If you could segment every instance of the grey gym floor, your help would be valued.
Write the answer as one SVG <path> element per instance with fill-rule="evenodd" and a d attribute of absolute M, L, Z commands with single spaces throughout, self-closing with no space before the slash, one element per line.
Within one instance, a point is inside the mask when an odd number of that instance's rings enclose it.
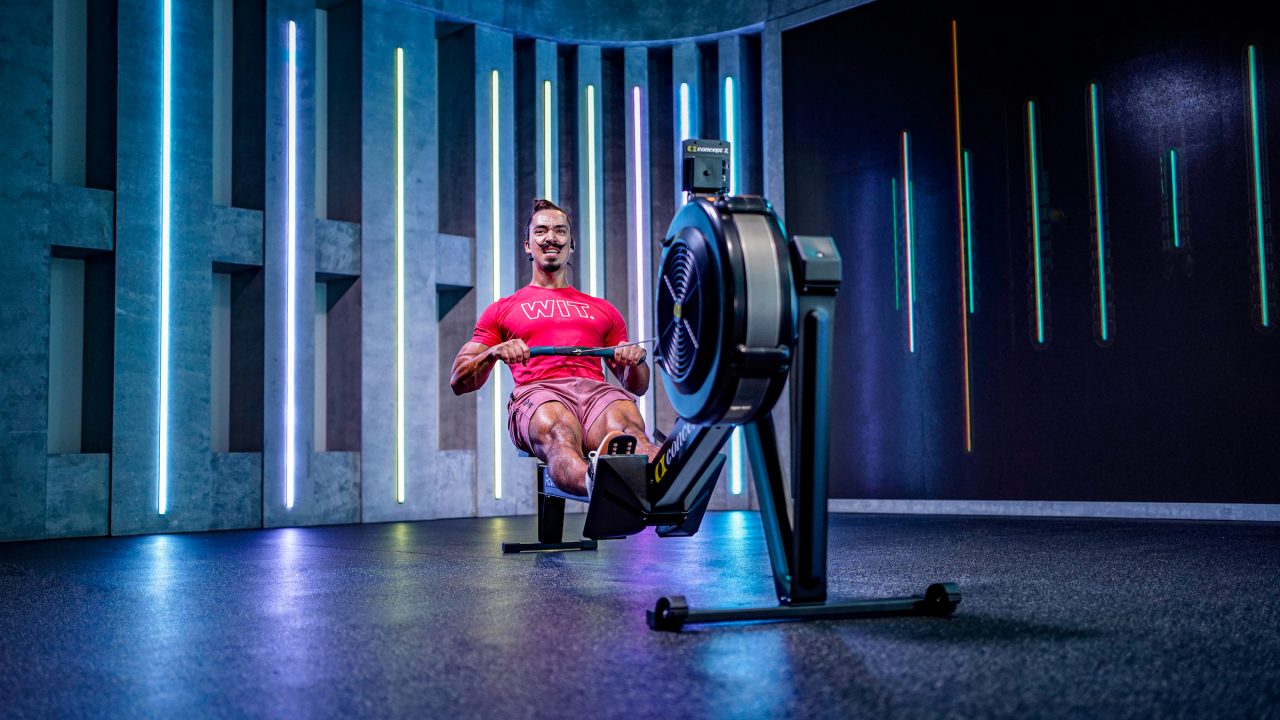
<path fill-rule="evenodd" d="M 758 517 L 749 513 L 713 513 L 695 538 L 661 539 L 651 534 L 601 544 L 600 551 L 503 557 L 501 539 L 532 539 L 532 517 L 0 544 L 0 717 L 219 717 L 634 718 L 881 717 L 1263 717 L 1280 715 L 1280 525 L 1185 522 L 833 515 L 831 531 L 831 588 L 834 598 L 917 594 L 931 581 L 956 580 L 965 596 L 955 617 L 730 625 L 669 634 L 649 631 L 642 615 L 662 593 L 685 594 L 695 607 L 775 602 Z"/>

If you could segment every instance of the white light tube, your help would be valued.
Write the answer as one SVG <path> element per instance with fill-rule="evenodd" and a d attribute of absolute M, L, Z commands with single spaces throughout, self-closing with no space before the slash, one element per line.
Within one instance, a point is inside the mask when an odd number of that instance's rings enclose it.
<path fill-rule="evenodd" d="M 171 0 L 163 0 L 162 53 L 162 131 L 161 230 L 159 387 L 157 511 L 161 515 L 167 514 L 168 476 L 169 373 L 170 277 L 171 143 L 171 51 L 172 17 Z"/>
<path fill-rule="evenodd" d="M 286 242 L 287 261 L 286 268 L 286 442 L 285 506 L 292 509 L 295 499 L 296 443 L 296 231 L 297 217 L 296 196 L 297 64 L 297 45 L 296 23 L 291 20 L 288 25 L 288 58 L 287 177 Z"/>
<path fill-rule="evenodd" d="M 501 254 L 500 192 L 500 157 L 499 72 L 495 68 L 491 73 L 491 243 L 492 269 L 492 301 L 500 299 L 500 258 Z M 502 397 L 502 375 L 494 371 L 493 398 L 493 427 L 494 499 L 502 499 L 502 445 L 501 438 L 503 426 Z"/>
<path fill-rule="evenodd" d="M 405 259 L 404 245 L 405 237 L 404 176 L 404 48 L 396 48 L 396 211 L 395 224 L 396 282 L 396 445 L 396 497 L 398 503 L 405 503 L 406 444 L 405 429 L 406 404 L 405 365 Z"/>

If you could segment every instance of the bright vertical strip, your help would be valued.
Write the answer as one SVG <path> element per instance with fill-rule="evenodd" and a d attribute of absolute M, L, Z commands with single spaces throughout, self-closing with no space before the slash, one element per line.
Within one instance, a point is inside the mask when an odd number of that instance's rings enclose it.
<path fill-rule="evenodd" d="M 1260 318 L 1262 328 L 1270 327 L 1267 264 L 1263 202 L 1263 184 L 1261 140 L 1261 119 L 1259 109 L 1259 92 L 1257 47 L 1250 44 L 1248 48 L 1249 86 L 1249 111 L 1251 135 L 1251 152 L 1254 193 L 1254 206 L 1258 263 Z"/>
<path fill-rule="evenodd" d="M 491 95 L 490 99 L 491 121 L 491 219 L 492 301 L 500 299 L 501 216 L 500 209 L 500 86 L 498 69 L 491 71 Z M 502 444 L 500 439 L 503 434 L 502 382 L 500 373 L 495 372 L 493 392 L 493 431 L 494 499 L 502 499 Z"/>
<path fill-rule="evenodd" d="M 171 148 L 171 91 L 172 59 L 171 55 L 172 15 L 171 0 L 163 0 L 162 41 L 162 135 L 161 224 L 160 313 L 159 388 L 157 510 L 160 515 L 167 514 L 168 476 L 169 374 L 170 274 Z"/>
<path fill-rule="evenodd" d="M 404 48 L 396 48 L 396 194 L 395 241 L 396 275 L 396 484 L 397 503 L 405 503 L 406 444 L 405 429 L 406 422 L 405 347 L 405 248 L 404 165 Z"/>
<path fill-rule="evenodd" d="M 1099 88 L 1097 83 L 1090 83 L 1091 151 L 1092 181 L 1094 192 L 1095 237 L 1094 238 L 1097 257 L 1097 266 L 1101 339 L 1104 343 L 1109 341 L 1109 327 L 1106 266 L 1105 229 L 1101 156 L 1102 131 Z"/>
<path fill-rule="evenodd" d="M 1041 250 L 1041 231 L 1039 185 L 1039 158 L 1035 101 L 1027 100 L 1027 115 L 1030 183 L 1031 187 L 1032 224 L 1037 331 L 1037 342 L 1045 343 L 1045 331 L 1043 301 L 1043 289 Z"/>
<path fill-rule="evenodd" d="M 958 70 L 958 55 L 957 24 L 954 19 L 951 24 L 952 36 L 953 86 L 956 154 L 958 223 L 962 301 L 960 309 L 962 324 L 962 350 L 965 444 L 966 451 L 972 451 L 971 404 L 968 315 L 971 310 L 971 288 L 969 282 L 969 266 L 971 254 L 968 248 L 967 189 L 967 174 L 965 170 L 965 157 L 962 143 L 960 94 Z"/>
<path fill-rule="evenodd" d="M 739 170 L 737 134 L 737 120 L 734 79 L 731 75 L 724 78 L 724 117 L 725 139 L 730 145 L 729 195 L 736 195 L 738 191 L 738 178 Z M 743 489 L 743 468 L 744 448 L 742 430 L 738 428 L 733 431 L 731 446 L 731 494 L 740 495 Z"/>
<path fill-rule="evenodd" d="M 915 353 L 914 302 L 915 298 L 914 277 L 914 255 L 913 214 L 910 169 L 910 148 L 909 133 L 904 130 L 901 134 L 901 151 L 903 179 L 903 207 L 905 235 L 907 292 L 909 352 Z"/>
<path fill-rule="evenodd" d="M 553 200 L 552 185 L 552 85 L 551 80 L 544 80 L 543 87 L 543 158 L 544 168 L 542 197 Z"/>
<path fill-rule="evenodd" d="M 587 174 L 588 198 L 588 242 L 589 250 L 588 295 L 599 296 L 597 270 L 598 247 L 597 226 L 597 180 L 595 87 L 589 83 L 586 88 L 588 169 Z"/>
<path fill-rule="evenodd" d="M 691 125 L 691 116 L 690 93 L 688 83 L 681 83 L 680 89 L 679 126 L 679 132 L 680 136 L 677 140 L 682 141 L 690 138 L 692 132 Z"/>
<path fill-rule="evenodd" d="M 642 98 L 641 89 L 638 85 L 633 87 L 632 98 L 634 211 L 635 225 L 635 276 L 634 280 L 636 289 L 635 336 L 642 339 L 647 337 L 647 328 L 646 324 L 647 310 L 645 291 L 647 284 L 645 254 L 648 246 L 644 231 L 644 217 L 643 175 L 644 171 L 642 147 Z M 643 420 L 647 421 L 646 403 L 642 402 L 638 404 Z"/>
<path fill-rule="evenodd" d="M 1174 248 L 1181 248 L 1180 223 L 1180 209 L 1178 199 L 1179 195 L 1178 182 L 1177 153 L 1176 149 L 1169 149 L 1169 163 L 1171 187 L 1171 194 L 1170 201 Z"/>
<path fill-rule="evenodd" d="M 725 139 L 730 145 L 730 182 L 729 195 L 736 195 L 738 191 L 738 181 L 739 171 L 737 134 L 737 118 L 734 85 L 734 80 L 732 76 L 725 76 Z"/>
<path fill-rule="evenodd" d="M 976 313 L 973 237 L 973 222 L 971 182 L 972 177 L 971 168 L 971 153 L 965 149 L 964 154 L 964 180 L 966 255 L 968 286 L 968 310 L 971 315 Z"/>
<path fill-rule="evenodd" d="M 296 243 L 297 207 L 296 203 L 297 165 L 296 143 L 297 123 L 297 53 L 296 22 L 290 21 L 288 25 L 288 75 L 287 98 L 288 103 L 287 132 L 286 285 L 286 441 L 285 504 L 287 508 L 293 508 L 295 499 L 296 436 Z"/>
<path fill-rule="evenodd" d="M 896 178 L 891 178 L 891 196 L 893 243 L 893 274 L 895 310 L 900 310 L 900 296 L 898 232 L 898 195 Z"/>

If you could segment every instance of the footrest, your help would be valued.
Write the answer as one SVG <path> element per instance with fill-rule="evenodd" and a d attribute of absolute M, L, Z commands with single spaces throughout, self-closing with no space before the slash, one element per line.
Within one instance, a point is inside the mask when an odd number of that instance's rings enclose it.
<path fill-rule="evenodd" d="M 552 543 L 525 543 L 503 542 L 501 546 L 503 554 L 529 552 L 576 550 L 591 551 L 598 550 L 598 541 L 585 539 L 580 541 Z"/>
<path fill-rule="evenodd" d="M 586 503 L 589 502 L 589 496 L 585 495 L 578 495 L 563 490 L 556 486 L 548 474 L 543 473 L 542 480 L 541 493 L 549 496 Z"/>

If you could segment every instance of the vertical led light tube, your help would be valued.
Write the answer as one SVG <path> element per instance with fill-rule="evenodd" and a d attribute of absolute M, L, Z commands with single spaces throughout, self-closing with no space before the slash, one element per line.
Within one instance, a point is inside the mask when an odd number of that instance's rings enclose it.
<path fill-rule="evenodd" d="M 648 246 L 644 231 L 643 163 L 642 142 L 643 124 L 642 126 L 641 87 L 634 85 L 632 95 L 634 210 L 635 226 L 635 274 L 634 281 L 636 289 L 635 337 L 643 339 L 647 337 L 647 327 L 646 323 L 647 311 L 645 292 L 647 285 L 645 254 Z M 648 421 L 646 407 L 648 403 L 642 402 L 638 404 L 643 420 Z"/>
<path fill-rule="evenodd" d="M 172 6 L 170 0 L 163 0 L 162 37 L 162 138 L 160 305 L 159 387 L 157 505 L 158 515 L 167 514 L 168 476 L 169 375 L 170 273 L 171 147 Z"/>
<path fill-rule="evenodd" d="M 725 91 L 725 139 L 730 145 L 730 183 L 729 194 L 734 195 L 738 194 L 739 152 L 737 140 L 737 122 L 736 105 L 734 89 L 734 80 L 732 76 L 726 76 L 724 83 Z"/>
<path fill-rule="evenodd" d="M 738 191 L 738 169 L 737 118 L 733 76 L 726 76 L 724 80 L 724 125 L 725 139 L 730 145 L 729 195 L 736 195 Z M 741 494 L 743 489 L 744 444 L 741 427 L 733 431 L 730 448 L 731 475 L 730 492 L 735 495 Z"/>
<path fill-rule="evenodd" d="M 552 190 L 552 136 L 553 132 L 552 121 L 552 84 L 550 80 L 544 80 L 542 102 L 543 108 L 543 163 L 544 167 L 543 180 L 543 197 L 554 202 Z"/>
<path fill-rule="evenodd" d="M 975 284 L 973 238 L 973 222 L 971 182 L 972 178 L 971 167 L 971 153 L 965 149 L 964 154 L 964 184 L 966 255 L 968 286 L 968 310 L 970 314 L 976 314 Z"/>
<path fill-rule="evenodd" d="M 1180 217 L 1178 178 L 1177 153 L 1176 149 L 1169 149 L 1169 167 L 1171 187 L 1170 200 L 1172 231 L 1172 242 L 1175 249 L 1181 247 Z"/>
<path fill-rule="evenodd" d="M 598 248 L 597 225 L 597 187 L 596 124 L 595 87 L 591 83 L 586 86 L 587 136 L 588 167 L 587 171 L 588 203 L 588 247 L 589 251 L 588 294 L 599 297 L 597 269 Z"/>
<path fill-rule="evenodd" d="M 297 220 L 296 191 L 297 180 L 296 165 L 297 99 L 297 52 L 296 23 L 291 20 L 288 24 L 287 141 L 286 273 L 286 441 L 285 506 L 292 509 L 295 503 L 296 439 L 296 228 Z"/>
<path fill-rule="evenodd" d="M 951 24 L 952 38 L 953 84 L 956 156 L 958 222 L 962 300 L 960 311 L 962 326 L 962 351 L 965 447 L 967 452 L 972 451 L 971 402 L 968 316 L 971 310 L 970 299 L 969 265 L 971 254 L 968 247 L 967 188 L 967 174 L 965 170 L 965 154 L 963 149 L 958 61 L 957 22 L 953 20 Z"/>
<path fill-rule="evenodd" d="M 405 220 L 404 193 L 404 51 L 402 47 L 396 49 L 395 59 L 396 87 L 395 91 L 396 119 L 396 180 L 395 231 L 396 293 L 396 497 L 398 503 L 405 503 L 406 444 L 405 427 L 406 423 L 405 348 Z"/>
<path fill-rule="evenodd" d="M 1097 258 L 1098 296 L 1100 340 L 1105 343 L 1110 341 L 1110 334 L 1108 310 L 1106 262 L 1106 227 L 1104 211 L 1104 193 L 1102 159 L 1102 130 L 1099 87 L 1097 83 L 1090 83 L 1090 104 L 1091 180 L 1093 185 L 1095 226 L 1094 241 Z"/>
<path fill-rule="evenodd" d="M 681 83 L 680 90 L 679 125 L 679 135 L 677 143 L 690 138 L 692 132 L 691 125 L 691 116 L 690 93 L 688 83 Z"/>
<path fill-rule="evenodd" d="M 903 208 L 905 236 L 904 241 L 906 252 L 906 263 L 908 331 L 908 346 L 911 353 L 915 353 L 914 301 L 916 293 L 914 283 L 915 272 L 914 267 L 914 254 L 913 213 L 910 168 L 910 146 L 909 133 L 904 130 L 901 134 L 901 151 L 903 182 Z"/>
<path fill-rule="evenodd" d="M 1043 298 L 1043 276 L 1041 252 L 1041 234 L 1039 176 L 1039 158 L 1036 110 L 1034 101 L 1028 100 L 1026 104 L 1028 136 L 1028 169 L 1031 197 L 1034 280 L 1034 287 L 1036 306 L 1036 320 L 1037 342 L 1041 344 L 1045 343 L 1045 328 Z"/>
<path fill-rule="evenodd" d="M 1258 266 L 1260 323 L 1263 328 L 1270 328 L 1269 294 L 1267 271 L 1267 257 L 1265 240 L 1262 136 L 1259 94 L 1257 47 L 1250 44 L 1248 52 L 1249 92 L 1249 114 L 1251 137 L 1251 160 Z"/>
<path fill-rule="evenodd" d="M 500 207 L 500 86 L 498 69 L 491 70 L 490 102 L 491 118 L 491 217 L 492 301 L 497 301 L 500 297 L 501 218 Z M 502 499 L 502 441 L 503 421 L 501 372 L 493 372 L 493 431 L 494 499 Z"/>

